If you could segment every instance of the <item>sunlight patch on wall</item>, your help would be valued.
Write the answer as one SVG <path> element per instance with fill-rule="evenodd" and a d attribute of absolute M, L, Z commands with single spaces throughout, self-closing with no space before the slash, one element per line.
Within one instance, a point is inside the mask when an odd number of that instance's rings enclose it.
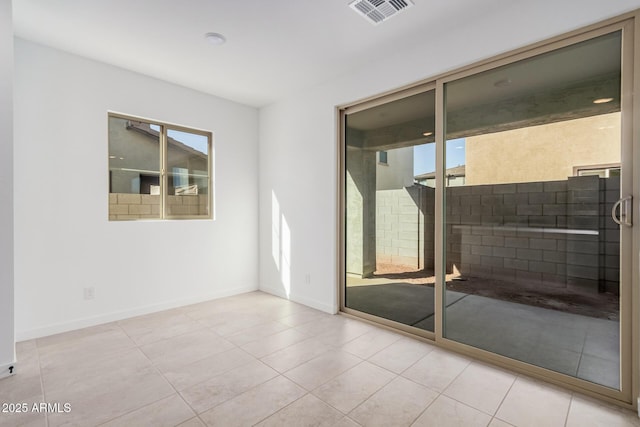
<path fill-rule="evenodd" d="M 281 277 L 287 297 L 289 298 L 291 290 L 291 233 L 285 217 L 281 215 L 282 224 L 281 243 Z"/>
<path fill-rule="evenodd" d="M 280 279 L 287 297 L 290 298 L 291 288 L 291 232 L 285 217 L 281 212 L 278 200 L 274 192 L 272 190 L 272 255 L 276 268 L 280 274 Z"/>
<path fill-rule="evenodd" d="M 274 192 L 272 190 L 272 257 L 279 272 L 280 268 L 280 208 L 279 203 L 276 197 Z"/>

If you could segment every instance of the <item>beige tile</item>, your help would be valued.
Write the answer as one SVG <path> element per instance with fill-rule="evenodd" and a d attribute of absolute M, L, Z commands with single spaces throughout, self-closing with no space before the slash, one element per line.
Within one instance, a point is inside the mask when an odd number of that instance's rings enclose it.
<path fill-rule="evenodd" d="M 237 367 L 251 362 L 256 359 L 244 351 L 238 348 L 234 348 L 224 352 L 213 355 L 190 364 L 182 365 L 172 365 L 167 367 L 162 371 L 166 379 L 178 390 L 182 390 L 186 388 L 205 381 L 215 376 Z"/>
<path fill-rule="evenodd" d="M 199 320 L 218 313 L 233 311 L 231 305 L 225 297 L 221 299 L 212 300 L 182 307 L 181 306 L 178 310 L 195 320 Z"/>
<path fill-rule="evenodd" d="M 17 362 L 15 372 L 20 375 L 26 375 L 28 376 L 40 374 L 40 362 L 39 355 L 35 340 L 23 342 L 16 344 L 16 360 Z"/>
<path fill-rule="evenodd" d="M 362 322 L 349 319 L 344 319 L 341 325 L 327 330 L 317 335 L 318 339 L 322 340 L 330 344 L 341 346 L 369 332 L 376 331 L 380 331 L 381 329 Z"/>
<path fill-rule="evenodd" d="M 117 324 L 108 324 L 53 336 L 37 340 L 38 349 L 41 367 L 45 368 L 52 365 L 65 366 L 71 369 L 87 361 L 94 361 L 112 356 L 124 350 L 135 348 L 135 344 Z"/>
<path fill-rule="evenodd" d="M 15 347 L 17 360 L 22 364 L 33 359 L 38 359 L 38 351 L 37 347 L 36 340 L 29 340 L 16 343 Z"/>
<path fill-rule="evenodd" d="M 369 397 L 393 379 L 396 375 L 368 362 L 364 361 L 328 382 L 320 386 L 312 392 L 314 395 L 346 414 L 362 403 Z"/>
<path fill-rule="evenodd" d="M 263 294 L 264 298 L 258 298 L 252 302 L 252 307 L 254 311 L 262 313 L 272 319 L 277 319 L 289 316 L 299 312 L 309 310 L 309 307 L 285 299 Z"/>
<path fill-rule="evenodd" d="M 212 425 L 299 425 L 305 422 L 346 427 L 362 425 L 407 425 L 419 415 L 415 425 L 489 425 L 493 427 L 553 425 L 580 426 L 640 426 L 637 414 L 586 397 L 574 396 L 564 390 L 525 378 L 512 379 L 515 375 L 436 349 L 433 345 L 393 334 L 376 327 L 341 316 L 332 316 L 259 292 L 245 294 L 16 344 L 18 375 L 0 381 L 0 402 L 16 400 L 34 403 L 44 401 L 42 382 L 48 403 L 71 403 L 71 414 L 49 414 L 49 425 L 145 425 L 180 425 L 193 427 L 206 425 L 167 382 L 191 397 L 193 405 L 203 410 L 203 417 Z M 0 426 L 48 426 L 43 413 L 0 414 Z M 266 366 L 259 364 L 249 351 L 266 364 L 345 410 L 361 401 L 347 416 Z M 381 368 L 403 375 L 382 386 L 376 385 L 385 378 L 373 372 L 361 372 Z M 244 348 L 240 349 L 213 331 L 224 334 Z M 501 395 L 505 398 L 493 418 L 487 416 L 494 412 Z M 149 357 L 136 348 L 136 343 L 142 344 Z M 511 390 L 504 396 L 504 390 L 511 380 Z M 445 391 L 433 402 L 438 390 Z M 161 367 L 166 380 L 157 371 Z"/>
<path fill-rule="evenodd" d="M 368 332 L 345 344 L 340 348 L 361 358 L 366 359 L 387 347 L 391 344 L 401 339 L 402 335 L 381 329 Z"/>
<path fill-rule="evenodd" d="M 554 426 L 564 426 L 570 402 L 571 395 L 564 390 L 523 377 L 518 377 L 496 414 L 496 417 L 519 427 Z"/>
<path fill-rule="evenodd" d="M 296 384 L 282 376 L 279 376 L 254 388 L 204 413 L 199 417 L 209 426 L 221 426 L 228 427 L 253 425 L 265 419 L 304 395 L 305 391 Z"/>
<path fill-rule="evenodd" d="M 346 416 L 345 416 L 335 424 L 331 427 L 357 427 L 361 425 L 359 424 L 350 418 Z"/>
<path fill-rule="evenodd" d="M 173 427 L 194 417 L 194 413 L 182 399 L 176 394 L 167 398 L 158 401 L 129 413 L 102 425 L 105 427 L 123 427 L 149 425 L 156 427 Z"/>
<path fill-rule="evenodd" d="M 319 320 L 320 321 L 309 322 L 296 327 L 295 329 L 309 336 L 317 336 L 327 332 L 331 330 L 344 327 L 346 321 L 349 320 L 342 316 L 338 315 L 332 315 Z"/>
<path fill-rule="evenodd" d="M 94 360 L 88 359 L 77 365 L 75 369 L 70 369 L 65 365 L 53 365 L 42 368 L 42 382 L 47 395 L 54 392 L 75 394 L 98 388 L 105 384 L 127 381 L 129 377 L 139 371 L 156 372 L 148 358 L 138 349 L 122 350 L 111 358 Z"/>
<path fill-rule="evenodd" d="M 33 403 L 42 401 L 43 392 L 39 370 L 32 369 L 25 373 L 21 371 L 21 367 L 19 364 L 14 375 L 0 380 L 0 403 L 14 403 L 18 402 Z"/>
<path fill-rule="evenodd" d="M 308 390 L 312 390 L 324 383 L 329 381 L 362 361 L 363 360 L 343 351 L 335 351 L 333 352 L 328 352 L 306 362 L 284 373 L 284 375 L 303 387 Z"/>
<path fill-rule="evenodd" d="M 627 410 L 609 405 L 584 397 L 574 395 L 572 398 L 566 424 L 566 427 L 596 427 L 600 426 L 613 427 L 636 427 L 640 426 L 640 420 L 637 413 Z"/>
<path fill-rule="evenodd" d="M 123 331 L 115 322 L 109 323 L 94 326 L 48 336 L 36 339 L 36 344 L 39 350 L 45 349 L 50 346 L 54 346 L 60 344 L 70 345 L 77 341 L 98 336 L 104 336 L 101 334 L 117 331 Z"/>
<path fill-rule="evenodd" d="M 199 414 L 208 410 L 248 390 L 277 376 L 277 372 L 258 360 L 241 366 L 214 377 L 206 381 L 185 389 L 181 393 L 186 402 Z"/>
<path fill-rule="evenodd" d="M 174 390 L 139 350 L 132 350 L 113 359 L 103 359 L 94 371 L 86 370 L 82 372 L 68 372 L 66 377 L 53 382 L 44 377 L 45 391 L 47 402 L 71 403 L 71 412 L 66 414 L 48 414 L 50 427 L 66 424 L 92 425 L 102 423 L 174 394 Z"/>
<path fill-rule="evenodd" d="M 515 427 L 510 424 L 503 421 L 497 418 L 493 418 L 493 419 L 489 425 L 489 427 Z"/>
<path fill-rule="evenodd" d="M 267 356 L 261 358 L 262 361 L 280 372 L 284 372 L 294 368 L 304 363 L 329 351 L 335 351 L 336 347 L 314 338 L 310 338 L 277 351 Z"/>
<path fill-rule="evenodd" d="M 393 425 L 398 427 L 411 425 L 414 421 L 430 403 L 439 396 L 436 392 L 402 377 L 397 377 L 351 412 L 348 416 L 365 426 L 377 426 L 384 427 Z"/>
<path fill-rule="evenodd" d="M 482 412 L 442 395 L 431 404 L 415 422 L 412 426 L 419 427 L 484 427 L 488 425 L 492 417 Z"/>
<path fill-rule="evenodd" d="M 124 320 L 117 322 L 120 326 L 135 343 L 139 345 L 149 344 L 158 341 L 191 332 L 204 328 L 204 326 L 178 310 L 170 310 L 164 312 L 156 313 Z"/>
<path fill-rule="evenodd" d="M 396 373 L 401 373 L 436 348 L 434 345 L 413 339 L 409 338 L 403 338 L 393 343 L 381 351 L 370 357 L 368 360 L 373 363 L 386 369 Z"/>
<path fill-rule="evenodd" d="M 288 329 L 281 332 L 260 339 L 241 346 L 244 350 L 256 357 L 263 357 L 302 341 L 308 338 L 307 336 L 293 329 Z"/>
<path fill-rule="evenodd" d="M 200 330 L 189 333 L 150 344 L 139 347 L 153 362 L 156 366 L 165 371 L 176 365 L 192 363 L 205 358 L 234 348 L 234 345 L 216 334 L 208 330 Z"/>
<path fill-rule="evenodd" d="M 2 413 L 0 416 L 0 427 L 47 427 L 46 414 L 44 413 L 34 412 L 20 413 L 10 412 L 12 413 Z M 4 402 L 4 401 L 0 399 L 0 404 Z"/>
<path fill-rule="evenodd" d="M 321 400 L 311 394 L 307 394 L 293 403 L 287 406 L 265 420 L 256 425 L 262 427 L 299 426 L 313 426 L 324 427 L 333 426 L 344 417 L 344 415 Z"/>
<path fill-rule="evenodd" d="M 489 414 L 494 415 L 505 396 L 516 379 L 515 375 L 502 370 L 478 363 L 471 363 L 447 388 L 444 392 L 444 394 L 460 402 Z"/>
<path fill-rule="evenodd" d="M 309 309 L 307 310 L 301 310 L 288 315 L 277 319 L 278 321 L 291 327 L 295 327 L 303 325 L 312 322 L 317 322 L 325 319 L 330 317 L 331 315 L 314 310 Z"/>
<path fill-rule="evenodd" d="M 200 319 L 199 322 L 212 330 L 221 336 L 229 336 L 240 332 L 243 330 L 269 322 L 271 319 L 263 315 L 255 313 L 249 313 L 228 311 L 213 314 Z"/>
<path fill-rule="evenodd" d="M 238 346 L 253 342 L 262 338 L 267 338 L 282 331 L 289 329 L 290 327 L 282 323 L 275 321 L 268 321 L 263 323 L 243 330 L 235 334 L 224 337 L 229 341 Z"/>
<path fill-rule="evenodd" d="M 195 417 L 183 423 L 176 427 L 206 427 L 206 426 L 199 418 Z"/>
<path fill-rule="evenodd" d="M 470 361 L 463 357 L 444 350 L 436 349 L 428 354 L 402 373 L 403 376 L 436 391 L 441 392 L 469 365 Z"/>

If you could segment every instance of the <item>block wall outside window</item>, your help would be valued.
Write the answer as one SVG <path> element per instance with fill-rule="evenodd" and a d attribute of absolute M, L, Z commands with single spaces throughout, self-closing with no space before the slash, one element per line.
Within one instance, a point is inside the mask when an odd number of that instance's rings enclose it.
<path fill-rule="evenodd" d="M 187 128 L 109 113 L 109 220 L 162 219 L 212 219 L 211 165 L 212 141 L 211 132 Z"/>

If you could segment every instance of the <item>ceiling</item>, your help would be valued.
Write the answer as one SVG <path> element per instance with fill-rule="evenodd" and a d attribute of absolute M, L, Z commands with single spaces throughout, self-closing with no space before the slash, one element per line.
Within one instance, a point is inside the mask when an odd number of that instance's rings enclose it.
<path fill-rule="evenodd" d="M 348 7 L 350 0 L 234 0 L 91 0 L 19 0 L 13 2 L 14 28 L 16 36 L 39 43 L 252 106 L 261 107 L 288 96 L 303 88 L 315 86 L 380 59 L 403 48 L 432 39 L 450 28 L 451 22 L 464 26 L 464 19 L 481 19 L 500 8 L 510 6 L 511 0 L 414 0 L 414 5 L 376 27 Z M 226 45 L 214 46 L 203 38 L 206 32 L 222 33 L 227 39 Z"/>
<path fill-rule="evenodd" d="M 445 101 L 448 137 L 461 137 L 537 125 L 620 111 L 621 33 L 616 31 L 516 62 L 458 79 L 445 84 Z M 397 147 L 434 141 L 435 121 L 435 90 L 429 90 L 422 93 L 399 99 L 347 115 L 347 128 L 365 132 L 364 136 L 354 139 L 354 145 L 362 144 L 370 149 L 393 146 Z M 599 98 L 611 98 L 611 102 L 598 104 L 592 102 Z"/>

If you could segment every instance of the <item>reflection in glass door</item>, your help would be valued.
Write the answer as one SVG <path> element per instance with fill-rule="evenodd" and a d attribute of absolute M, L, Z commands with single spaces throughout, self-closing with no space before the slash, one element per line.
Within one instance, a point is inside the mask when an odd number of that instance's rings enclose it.
<path fill-rule="evenodd" d="M 346 270 L 345 307 L 395 322 L 428 331 L 434 331 L 434 252 L 435 154 L 435 101 L 434 90 L 429 90 L 380 105 L 347 114 L 345 122 L 345 264 Z"/>
<path fill-rule="evenodd" d="M 615 32 L 490 70 L 444 83 L 447 155 L 461 145 L 466 156 L 459 169 L 446 164 L 445 217 L 445 267 L 447 275 L 443 330 L 445 338 L 617 390 L 620 390 L 621 344 L 620 336 L 621 238 L 628 238 L 628 226 L 618 226 L 610 214 L 617 201 L 631 192 L 620 178 L 630 171 L 622 169 L 621 142 L 621 32 Z M 614 210 L 619 217 L 627 206 L 625 202 Z M 463 180 L 450 180 L 450 174 Z"/>

